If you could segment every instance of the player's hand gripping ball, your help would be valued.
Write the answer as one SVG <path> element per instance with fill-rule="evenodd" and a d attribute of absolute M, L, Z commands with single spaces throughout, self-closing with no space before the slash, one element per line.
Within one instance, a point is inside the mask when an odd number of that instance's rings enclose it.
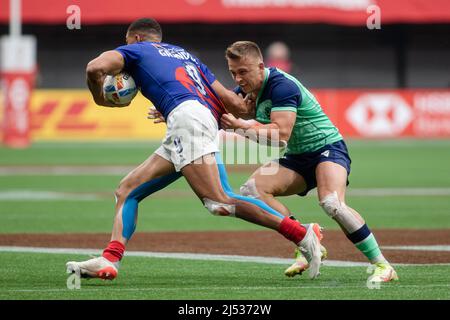
<path fill-rule="evenodd" d="M 114 104 L 120 106 L 124 106 L 129 104 L 136 95 L 138 91 L 138 89 L 133 78 L 128 73 L 122 72 L 114 76 L 107 75 L 104 81 L 103 88 L 105 99 Z"/>

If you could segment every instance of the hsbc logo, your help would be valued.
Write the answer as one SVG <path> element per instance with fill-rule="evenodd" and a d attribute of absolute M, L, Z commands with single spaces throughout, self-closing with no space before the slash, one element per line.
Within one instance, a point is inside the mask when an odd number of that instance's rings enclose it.
<path fill-rule="evenodd" d="M 409 125 L 413 118 L 413 113 L 410 106 L 398 94 L 364 94 L 359 97 L 349 108 L 346 113 L 346 118 L 352 125 L 362 136 L 373 137 L 377 137 L 394 136 L 400 133 Z"/>

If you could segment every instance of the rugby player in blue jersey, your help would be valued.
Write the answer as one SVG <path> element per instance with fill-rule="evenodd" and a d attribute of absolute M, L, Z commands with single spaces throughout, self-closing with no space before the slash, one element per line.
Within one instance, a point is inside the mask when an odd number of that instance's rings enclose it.
<path fill-rule="evenodd" d="M 225 169 L 218 152 L 218 133 L 220 120 L 223 114 L 230 112 L 238 116 L 246 112 L 247 108 L 244 100 L 233 92 L 224 88 L 209 69 L 196 57 L 180 47 L 162 42 L 162 33 L 160 25 L 154 20 L 145 18 L 137 20 L 130 25 L 126 34 L 126 45 L 103 53 L 88 64 L 86 69 L 88 86 L 96 103 L 102 106 L 116 106 L 105 100 L 102 88 L 106 75 L 114 75 L 124 70 L 132 76 L 143 95 L 149 99 L 166 120 L 167 132 L 161 146 L 146 160 L 123 179 L 115 192 L 116 202 L 116 211 L 111 240 L 101 256 L 81 262 L 70 261 L 66 265 L 68 272 L 78 272 L 84 277 L 114 279 L 118 273 L 119 263 L 123 256 L 126 244 L 131 238 L 135 230 L 137 219 L 138 203 L 147 196 L 162 189 L 183 175 L 206 209 L 215 216 L 234 216 L 277 231 L 300 248 L 308 260 L 311 278 L 315 278 L 319 273 L 321 261 L 320 227 L 316 224 L 303 225 L 273 209 L 260 200 L 234 194 L 228 183 Z"/>
<path fill-rule="evenodd" d="M 244 121 L 231 114 L 224 115 L 221 119 L 222 127 L 245 130 L 269 132 L 279 132 L 279 139 L 287 142 L 286 154 L 277 161 L 280 166 L 274 175 L 264 175 L 264 168 L 274 164 L 269 163 L 256 170 L 241 188 L 241 194 L 262 200 L 279 212 L 287 216 L 291 215 L 291 211 L 274 197 L 298 194 L 303 197 L 311 190 L 317 187 L 319 202 L 325 213 L 337 222 L 347 237 L 367 258 L 371 262 L 369 282 L 385 282 L 398 279 L 396 272 L 382 254 L 374 236 L 359 213 L 346 204 L 345 195 L 351 163 L 347 148 L 342 136 L 324 112 L 316 99 L 296 78 L 276 68 L 265 68 L 261 52 L 257 44 L 249 41 L 238 41 L 227 48 L 226 55 L 230 72 L 237 85 L 236 92 L 246 94 L 253 103 L 249 105 L 249 110 L 255 110 L 254 122 Z M 294 276 L 301 273 L 308 268 L 308 262 L 299 250 L 296 250 L 296 262 L 284 272 L 288 276 Z"/>

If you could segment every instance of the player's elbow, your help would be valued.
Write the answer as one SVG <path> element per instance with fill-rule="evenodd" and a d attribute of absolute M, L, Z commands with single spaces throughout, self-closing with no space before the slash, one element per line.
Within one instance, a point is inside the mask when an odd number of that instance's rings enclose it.
<path fill-rule="evenodd" d="M 94 59 L 87 64 L 86 69 L 86 74 L 88 78 L 93 79 L 100 77 L 103 73 L 103 69 L 100 63 L 97 62 L 96 59 Z"/>
<path fill-rule="evenodd" d="M 279 140 L 282 141 L 288 141 L 290 138 L 290 134 L 280 134 Z"/>
<path fill-rule="evenodd" d="M 278 140 L 282 140 L 287 142 L 290 138 L 295 125 L 294 122 L 295 119 L 289 119 L 285 116 L 284 116 L 280 119 L 272 119 L 272 124 L 274 127 L 278 132 Z M 276 114 L 278 115 L 276 116 L 280 115 L 282 114 Z"/>
<path fill-rule="evenodd" d="M 279 140 L 282 141 L 288 141 L 290 138 L 292 131 L 291 129 L 281 127 L 281 129 L 279 126 Z"/>

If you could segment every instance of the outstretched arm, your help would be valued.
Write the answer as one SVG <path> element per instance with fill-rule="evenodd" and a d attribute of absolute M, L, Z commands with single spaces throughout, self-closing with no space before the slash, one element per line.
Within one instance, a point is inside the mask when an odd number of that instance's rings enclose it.
<path fill-rule="evenodd" d="M 273 143 L 278 142 L 278 147 L 285 147 L 291 135 L 296 119 L 296 113 L 289 111 L 278 111 L 274 112 L 271 112 L 271 122 L 267 124 L 263 124 L 255 120 L 249 121 L 245 121 L 241 119 L 236 119 L 232 114 L 226 114 L 221 117 L 221 126 L 226 129 L 242 129 L 246 137 L 257 142 L 269 142 Z"/>
<path fill-rule="evenodd" d="M 242 95 L 238 95 L 232 91 L 227 89 L 217 80 L 212 83 L 213 89 L 218 95 L 221 100 L 224 104 L 227 112 L 232 113 L 236 117 L 244 119 L 253 119 L 255 116 L 254 104 L 251 100 L 242 98 Z"/>
<path fill-rule="evenodd" d="M 94 100 L 97 105 L 112 107 L 124 106 L 126 105 L 120 105 L 114 104 L 106 100 L 103 93 L 103 83 L 106 75 L 114 75 L 120 73 L 124 66 L 124 58 L 118 51 L 112 50 L 101 53 L 101 55 L 89 62 L 86 68 L 87 82 L 88 87 L 92 94 Z"/>

